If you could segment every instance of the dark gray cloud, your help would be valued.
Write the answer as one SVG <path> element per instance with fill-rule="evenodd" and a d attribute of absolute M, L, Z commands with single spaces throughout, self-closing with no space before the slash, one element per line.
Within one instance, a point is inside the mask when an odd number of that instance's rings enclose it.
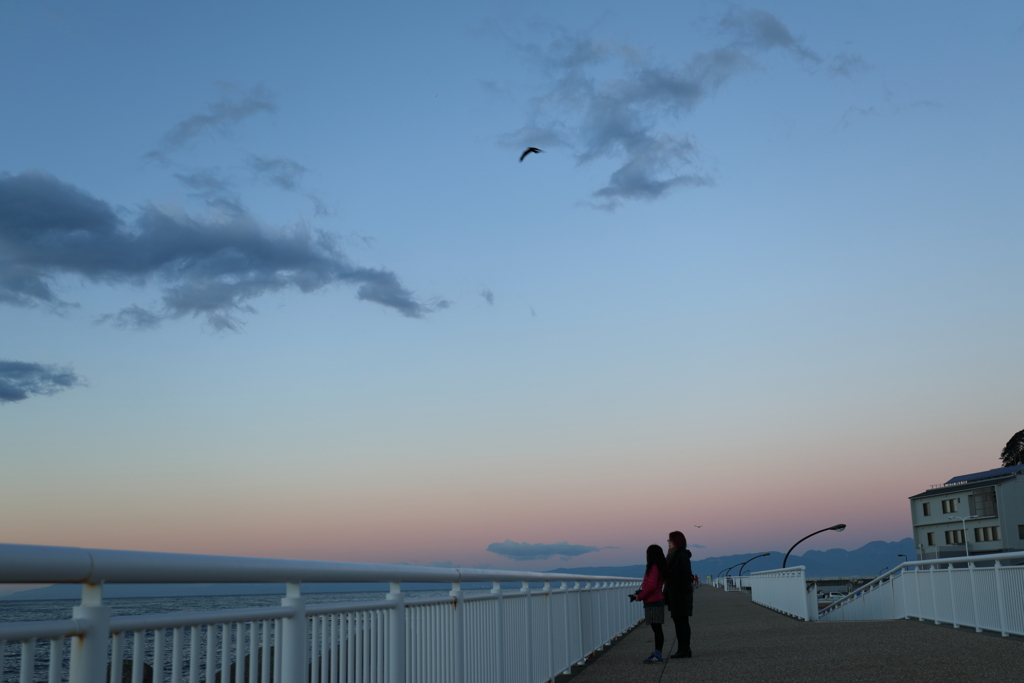
<path fill-rule="evenodd" d="M 25 400 L 31 395 L 51 395 L 75 386 L 84 384 L 84 380 L 69 368 L 25 362 L 0 360 L 0 404 Z"/>
<path fill-rule="evenodd" d="M 794 37 L 787 27 L 775 16 L 762 10 L 741 8 L 733 6 L 720 21 L 720 27 L 728 34 L 735 36 L 737 44 L 749 46 L 761 50 L 781 49 L 786 50 L 803 59 L 819 64 L 822 60 L 820 56 Z"/>
<path fill-rule="evenodd" d="M 613 158 L 618 165 L 604 186 L 593 192 L 594 205 L 611 211 L 627 200 L 655 200 L 680 187 L 713 186 L 714 176 L 702 169 L 697 145 L 691 136 L 673 130 L 675 123 L 716 92 L 724 84 L 737 75 L 758 68 L 757 53 L 780 49 L 815 65 L 822 59 L 793 35 L 783 23 L 768 12 L 733 8 L 721 19 L 719 28 L 728 41 L 715 49 L 691 54 L 689 58 L 673 65 L 656 64 L 631 46 L 599 42 L 589 37 L 557 31 L 545 45 L 519 45 L 519 49 L 537 61 L 553 83 L 548 91 L 532 99 L 525 125 L 504 137 L 505 144 L 518 147 L 536 145 L 568 148 L 579 164 Z"/>
<path fill-rule="evenodd" d="M 220 100 L 209 105 L 206 112 L 188 117 L 175 125 L 162 139 L 157 149 L 148 153 L 145 157 L 159 160 L 164 159 L 166 154 L 189 144 L 205 133 L 214 132 L 224 136 L 232 126 L 250 117 L 260 113 L 275 113 L 277 108 L 269 92 L 258 86 L 246 92 L 230 85 L 221 84 L 222 96 Z"/>
<path fill-rule="evenodd" d="M 834 76 L 851 78 L 858 73 L 872 70 L 874 67 L 857 54 L 849 52 L 842 52 L 832 57 L 829 62 L 828 67 L 829 72 Z"/>
<path fill-rule="evenodd" d="M 91 282 L 143 285 L 155 281 L 162 289 L 162 309 L 150 311 L 133 305 L 106 319 L 116 324 L 143 329 L 157 325 L 163 318 L 203 315 L 215 329 L 238 329 L 238 313 L 252 312 L 249 302 L 263 295 L 291 287 L 307 293 L 338 283 L 356 286 L 358 299 L 381 304 L 411 318 L 451 305 L 443 299 L 424 304 L 413 296 L 390 270 L 352 265 L 329 234 L 302 226 L 290 229 L 270 229 L 242 208 L 220 219 L 203 219 L 146 205 L 131 222 L 124 222 L 107 203 L 44 173 L 0 174 L 0 302 L 24 306 L 42 304 L 58 307 L 69 305 L 54 292 L 58 276 L 75 275 Z"/>
<path fill-rule="evenodd" d="M 109 322 L 122 329 L 146 330 L 156 329 L 165 317 L 137 305 L 132 305 L 121 309 L 117 314 L 106 314 L 98 317 L 96 322 L 101 324 Z"/>
<path fill-rule="evenodd" d="M 566 559 L 601 550 L 597 547 L 578 545 L 572 545 L 566 542 L 548 544 L 542 543 L 519 543 L 509 540 L 499 543 L 492 543 L 487 547 L 487 551 L 498 554 L 513 560 L 521 561 L 546 559 L 556 556 Z"/>
<path fill-rule="evenodd" d="M 301 177 L 309 170 L 305 167 L 289 158 L 267 158 L 259 156 L 251 156 L 248 161 L 248 165 L 259 177 L 263 178 L 282 189 L 291 191 L 295 190 Z"/>

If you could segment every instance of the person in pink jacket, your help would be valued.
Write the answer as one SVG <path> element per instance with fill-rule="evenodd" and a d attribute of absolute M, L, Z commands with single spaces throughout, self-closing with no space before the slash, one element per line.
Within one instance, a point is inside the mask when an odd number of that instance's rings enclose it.
<path fill-rule="evenodd" d="M 667 565 L 663 549 L 658 545 L 650 545 L 647 550 L 647 564 L 643 581 L 640 588 L 634 595 L 636 600 L 641 600 L 644 604 L 645 616 L 645 623 L 650 625 L 655 637 L 655 651 L 642 663 L 656 663 L 664 661 L 663 656 L 664 635 L 662 626 L 665 618 L 665 599 L 663 588 L 667 574 Z"/>

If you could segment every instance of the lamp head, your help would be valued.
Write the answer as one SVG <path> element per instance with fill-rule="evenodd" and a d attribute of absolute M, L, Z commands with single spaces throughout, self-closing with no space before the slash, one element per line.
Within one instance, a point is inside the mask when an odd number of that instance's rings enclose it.
<path fill-rule="evenodd" d="M 838 531 L 836 532 L 841 532 L 845 529 L 847 525 L 843 524 L 839 524 L 828 528 L 831 530 Z"/>

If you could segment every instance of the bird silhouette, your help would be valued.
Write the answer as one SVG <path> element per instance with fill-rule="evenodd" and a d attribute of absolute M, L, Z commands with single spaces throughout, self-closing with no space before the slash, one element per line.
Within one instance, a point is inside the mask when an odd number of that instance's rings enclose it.
<path fill-rule="evenodd" d="M 541 153 L 544 151 L 535 147 L 528 147 L 521 155 L 519 161 L 522 162 L 528 154 L 533 153 Z"/>
<path fill-rule="evenodd" d="M 704 525 L 693 525 L 697 528 L 700 528 Z"/>

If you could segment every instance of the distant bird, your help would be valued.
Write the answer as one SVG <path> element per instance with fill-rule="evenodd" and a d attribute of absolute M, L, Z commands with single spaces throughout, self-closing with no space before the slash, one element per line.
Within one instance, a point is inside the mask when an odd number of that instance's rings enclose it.
<path fill-rule="evenodd" d="M 528 154 L 533 153 L 538 154 L 544 152 L 540 149 L 535 147 L 528 147 L 521 155 L 519 161 L 522 162 Z"/>
<path fill-rule="evenodd" d="M 701 525 L 693 525 L 697 528 L 701 528 L 703 526 Z"/>

